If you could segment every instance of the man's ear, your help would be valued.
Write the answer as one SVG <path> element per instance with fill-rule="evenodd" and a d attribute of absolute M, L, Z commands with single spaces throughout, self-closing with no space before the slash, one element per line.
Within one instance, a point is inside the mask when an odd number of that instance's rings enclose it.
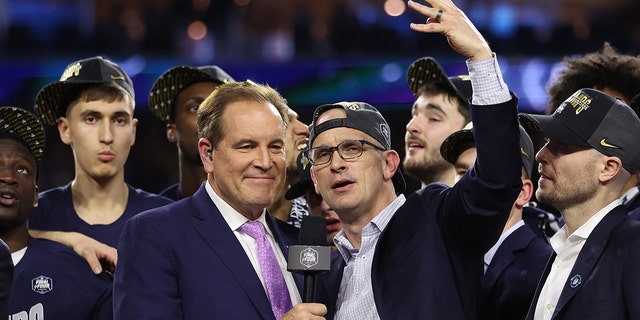
<path fill-rule="evenodd" d="M 386 152 L 385 150 L 383 157 L 383 161 L 385 161 L 384 176 L 385 179 L 391 180 L 398 169 L 400 164 L 400 158 L 398 153 L 394 150 L 387 150 Z"/>
<path fill-rule="evenodd" d="M 176 128 L 175 123 L 170 123 L 166 125 L 166 134 L 168 141 L 175 143 L 177 141 L 176 132 Z"/>
<path fill-rule="evenodd" d="M 622 162 L 619 157 L 611 156 L 605 156 L 604 162 L 605 160 L 604 165 L 600 173 L 600 181 L 604 182 L 612 179 L 617 176 L 622 169 L 623 171 Z"/>
<path fill-rule="evenodd" d="M 522 178 L 522 184 L 521 191 L 517 198 L 515 203 L 518 208 L 522 208 L 523 206 L 529 202 L 532 197 L 534 192 L 534 188 L 533 183 L 530 179 L 526 179 Z"/>
<path fill-rule="evenodd" d="M 210 141 L 206 138 L 201 138 L 198 142 L 198 149 L 201 160 L 204 167 L 207 172 L 211 172 L 213 163 L 213 147 Z"/>
<path fill-rule="evenodd" d="M 71 133 L 70 135 L 69 119 L 65 117 L 60 117 L 57 121 L 57 125 L 61 141 L 65 144 L 70 145 L 72 144 Z"/>
<path fill-rule="evenodd" d="M 33 206 L 34 208 L 38 206 L 38 201 L 39 189 L 37 185 L 35 185 L 34 192 L 34 201 Z"/>

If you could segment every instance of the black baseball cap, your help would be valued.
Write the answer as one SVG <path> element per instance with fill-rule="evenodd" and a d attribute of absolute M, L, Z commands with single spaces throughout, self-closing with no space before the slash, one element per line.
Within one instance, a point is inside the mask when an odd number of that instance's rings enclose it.
<path fill-rule="evenodd" d="M 374 107 L 364 102 L 338 102 L 338 103 L 322 105 L 316 108 L 310 128 L 309 141 L 309 146 L 312 146 L 315 139 L 319 134 L 330 129 L 341 127 L 347 127 L 361 131 L 372 137 L 382 145 L 385 150 L 391 150 L 391 135 L 390 128 L 387 122 L 378 110 Z M 335 108 L 340 108 L 344 110 L 346 114 L 346 118 L 338 118 L 329 120 L 317 125 L 316 122 L 319 116 L 326 111 Z M 399 167 L 393 177 L 396 194 L 404 192 L 406 185 L 403 175 Z"/>
<path fill-rule="evenodd" d="M 66 67 L 59 81 L 48 84 L 40 90 L 36 97 L 34 110 L 36 114 L 44 124 L 55 125 L 58 119 L 65 114 L 69 103 L 73 101 L 81 91 L 96 84 L 109 83 L 115 83 L 131 95 L 132 99 L 135 99 L 133 83 L 129 77 L 120 66 L 115 63 L 100 56 L 97 56 L 77 61 L 70 64 Z"/>
<path fill-rule="evenodd" d="M 453 165 L 463 151 L 475 145 L 472 129 L 474 124 L 471 122 L 461 130 L 453 133 L 446 138 L 441 145 L 440 152 L 443 158 Z M 535 161 L 535 154 L 532 140 L 525 130 L 523 126 L 519 126 L 520 135 L 519 142 L 522 161 L 523 166 L 525 169 L 529 178 L 531 177 Z"/>
<path fill-rule="evenodd" d="M 222 69 L 216 65 L 212 65 L 193 67 L 184 65 L 171 68 L 163 73 L 156 81 L 151 88 L 149 96 L 149 106 L 154 115 L 161 120 L 167 123 L 172 123 L 175 121 L 174 116 L 175 99 L 180 92 L 186 87 L 199 82 L 208 82 L 221 83 L 219 84 L 236 81 Z"/>
<path fill-rule="evenodd" d="M 35 115 L 28 111 L 20 108 L 12 107 L 0 107 L 0 137 L 6 137 L 14 139 L 26 146 L 34 156 L 35 160 L 39 163 L 43 156 L 45 145 L 45 132 L 42 124 Z"/>
<path fill-rule="evenodd" d="M 285 199 L 290 200 L 303 196 L 308 188 L 313 188 L 313 182 L 311 178 L 310 172 L 311 164 L 309 160 L 305 155 L 304 150 L 298 154 L 297 161 L 298 179 L 287 191 L 285 195 Z"/>
<path fill-rule="evenodd" d="M 442 82 L 448 85 L 456 94 L 460 98 L 464 101 L 470 102 L 472 95 L 472 87 L 469 75 L 461 75 L 449 77 L 447 75 L 438 62 L 433 57 L 423 57 L 413 62 L 408 69 L 408 83 L 410 88 L 415 96 L 418 97 L 419 88 L 426 83 L 435 82 Z"/>
<path fill-rule="evenodd" d="M 524 126 L 536 131 L 541 131 L 548 137 L 568 145 L 592 148 L 607 156 L 615 156 L 621 159 L 623 167 L 631 173 L 635 173 L 640 167 L 640 146 L 638 142 L 638 132 L 640 132 L 640 120 L 634 111 L 619 98 L 615 98 L 595 89 L 584 88 L 577 91 L 561 104 L 552 115 L 519 114 L 519 119 Z"/>

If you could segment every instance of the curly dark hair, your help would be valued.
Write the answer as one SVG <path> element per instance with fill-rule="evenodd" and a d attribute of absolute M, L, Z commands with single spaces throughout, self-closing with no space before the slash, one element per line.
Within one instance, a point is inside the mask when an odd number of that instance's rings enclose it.
<path fill-rule="evenodd" d="M 547 114 L 553 113 L 557 107 L 575 92 L 582 88 L 591 88 L 599 90 L 607 89 L 621 93 L 620 98 L 632 107 L 638 115 L 638 104 L 631 105 L 632 98 L 640 92 L 640 57 L 619 53 L 606 41 L 601 51 L 589 53 L 579 56 L 566 57 L 562 60 L 563 70 L 559 72 L 558 77 L 554 83 L 548 88 L 549 102 L 547 109 Z"/>

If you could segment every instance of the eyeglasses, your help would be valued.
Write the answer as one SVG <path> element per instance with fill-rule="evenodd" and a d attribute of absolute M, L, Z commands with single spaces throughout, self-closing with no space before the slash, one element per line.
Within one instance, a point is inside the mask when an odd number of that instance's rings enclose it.
<path fill-rule="evenodd" d="M 333 147 L 325 146 L 321 146 L 309 149 L 310 150 L 305 151 L 305 155 L 309 160 L 312 165 L 316 166 L 325 164 L 331 161 L 334 150 L 338 152 L 339 156 L 344 160 L 352 159 L 360 157 L 363 153 L 365 144 L 369 145 L 380 151 L 386 151 L 386 150 L 366 140 L 346 140 Z"/>

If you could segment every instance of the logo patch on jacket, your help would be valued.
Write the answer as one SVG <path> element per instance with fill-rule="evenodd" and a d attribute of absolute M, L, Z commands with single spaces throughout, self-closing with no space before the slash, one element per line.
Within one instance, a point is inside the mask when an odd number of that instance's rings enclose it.
<path fill-rule="evenodd" d="M 53 283 L 52 278 L 41 275 L 31 280 L 33 281 L 32 282 L 32 290 L 37 293 L 41 294 L 45 294 L 53 290 Z"/>

